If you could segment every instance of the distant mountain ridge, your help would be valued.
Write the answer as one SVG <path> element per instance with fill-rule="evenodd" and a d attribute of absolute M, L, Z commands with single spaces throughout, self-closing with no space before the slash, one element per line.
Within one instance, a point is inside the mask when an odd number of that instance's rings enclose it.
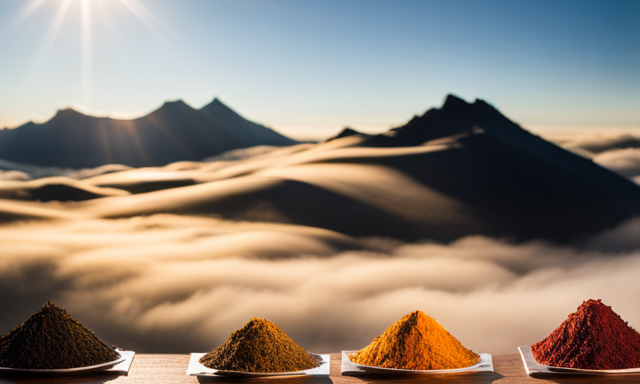
<path fill-rule="evenodd" d="M 234 149 L 263 145 L 286 146 L 297 142 L 266 127 L 243 118 L 216 98 L 198 111 L 182 101 L 166 102 L 159 108 L 145 116 L 131 120 L 123 120 L 85 115 L 72 109 L 59 110 L 53 118 L 42 124 L 30 122 L 14 129 L 0 131 L 0 159 L 28 164 L 74 168 L 96 167 L 104 164 L 117 163 L 136 167 L 157 166 L 183 160 L 198 160 Z"/>
<path fill-rule="evenodd" d="M 46 179 L 8 183 L 3 190 L 7 200 L 79 200 L 71 205 L 39 205 L 32 201 L 13 201 L 0 199 L 0 221 L 42 218 L 83 217 L 119 218 L 158 214 L 197 215 L 209 214 L 229 220 L 275 222 L 321 228 L 356 237 L 386 237 L 409 241 L 426 239 L 447 242 L 471 235 L 483 235 L 517 241 L 543 239 L 561 243 L 582 242 L 594 234 L 640 215 L 640 186 L 588 159 L 574 154 L 528 132 L 481 99 L 470 104 L 450 94 L 441 108 L 430 110 L 401 127 L 374 136 L 347 129 L 332 140 L 317 144 L 301 144 L 227 162 L 221 168 L 219 163 L 198 162 L 173 164 L 157 169 L 132 169 L 78 180 Z M 170 122 L 170 116 L 191 113 L 193 119 L 211 120 L 207 113 L 217 116 L 225 122 L 233 121 L 221 105 L 213 104 L 208 112 L 192 113 L 184 103 L 170 103 L 146 118 Z M 225 132 L 225 125 L 218 123 L 218 132 Z M 64 110 L 60 115 L 76 113 Z"/>
<path fill-rule="evenodd" d="M 591 161 L 564 149 L 538 136 L 531 133 L 509 119 L 493 106 L 481 99 L 476 99 L 473 103 L 469 103 L 454 95 L 448 94 L 442 108 L 432 108 L 421 116 L 416 116 L 403 126 L 391 130 L 382 134 L 374 136 L 365 141 L 363 145 L 376 146 L 413 146 L 436 140 L 471 132 L 488 134 L 498 139 L 506 145 L 515 148 L 544 162 L 551 163 L 565 171 L 579 174 L 583 177 L 596 178 L 598 184 L 603 185 L 611 184 L 620 185 L 626 190 L 631 190 L 634 195 L 638 192 L 638 186 L 632 182 L 610 171 L 605 169 Z"/>

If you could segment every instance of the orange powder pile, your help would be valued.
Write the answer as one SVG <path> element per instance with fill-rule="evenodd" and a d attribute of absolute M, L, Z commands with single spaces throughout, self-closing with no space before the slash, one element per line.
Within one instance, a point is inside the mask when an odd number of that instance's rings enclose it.
<path fill-rule="evenodd" d="M 454 337 L 432 318 L 421 311 L 416 311 L 405 316 L 387 329 L 381 336 L 376 337 L 370 345 L 350 356 L 352 362 L 364 365 L 387 368 L 421 370 L 433 370 L 463 368 L 477 364 L 480 360 L 479 355 L 466 348 Z"/>

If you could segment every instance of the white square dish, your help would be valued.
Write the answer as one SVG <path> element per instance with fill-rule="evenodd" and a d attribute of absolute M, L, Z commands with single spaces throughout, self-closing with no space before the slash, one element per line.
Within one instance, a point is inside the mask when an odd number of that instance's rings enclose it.
<path fill-rule="evenodd" d="M 405 375 L 409 374 L 440 375 L 455 375 L 468 374 L 480 372 L 494 372 L 491 354 L 484 353 L 480 354 L 480 362 L 472 366 L 454 369 L 434 370 L 422 370 L 400 369 L 386 368 L 363 365 L 351 362 L 349 355 L 358 352 L 356 351 L 342 351 L 342 363 L 341 370 L 343 374 L 371 373 L 390 374 L 398 374 Z"/>
<path fill-rule="evenodd" d="M 125 360 L 106 370 L 108 372 L 112 372 L 128 374 L 134 358 L 136 352 L 132 351 L 118 350 L 117 351 L 121 356 Z"/>
<path fill-rule="evenodd" d="M 520 353 L 528 375 L 544 374 L 546 375 L 550 374 L 571 375 L 609 375 L 632 374 L 640 374 L 640 368 L 619 369 L 611 370 L 594 370 L 571 368 L 548 366 L 537 362 L 534 357 L 530 345 L 517 347 Z"/>
<path fill-rule="evenodd" d="M 312 355 L 320 357 L 322 360 L 322 365 L 313 369 L 291 372 L 252 372 L 230 371 L 221 371 L 209 368 L 200 363 L 199 359 L 207 353 L 191 353 L 189 364 L 187 370 L 187 375 L 211 377 L 218 377 L 222 376 L 227 377 L 258 377 L 281 376 L 298 376 L 302 375 L 317 376 L 328 376 L 330 372 L 330 355 L 326 354 L 323 355 L 313 354 Z"/>
<path fill-rule="evenodd" d="M 34 369 L 16 368 L 0 367 L 0 373 L 9 373 L 42 374 L 49 374 L 54 375 L 61 374 L 84 373 L 105 371 L 110 372 L 128 373 L 130 367 L 132 363 L 135 352 L 131 351 L 115 350 L 121 356 L 113 361 L 95 365 L 81 367 L 62 369 Z"/>

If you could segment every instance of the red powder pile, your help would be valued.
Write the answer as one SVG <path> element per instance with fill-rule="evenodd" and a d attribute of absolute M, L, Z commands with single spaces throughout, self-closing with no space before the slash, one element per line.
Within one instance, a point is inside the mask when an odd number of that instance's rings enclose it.
<path fill-rule="evenodd" d="M 551 366 L 571 368 L 604 370 L 634 368 L 640 367 L 640 334 L 632 328 L 615 313 L 610 307 L 605 305 L 599 300 L 587 300 L 545 339 L 531 346 L 534 358 L 540 363 Z"/>

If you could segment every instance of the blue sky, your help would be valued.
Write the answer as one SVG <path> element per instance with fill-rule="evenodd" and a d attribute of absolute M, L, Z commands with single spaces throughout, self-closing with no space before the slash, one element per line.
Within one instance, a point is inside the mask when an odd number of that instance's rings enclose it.
<path fill-rule="evenodd" d="M 481 98 L 492 103 L 512 119 L 538 132 L 578 129 L 640 129 L 640 1 L 476 1 L 267 0 L 0 0 L 0 126 L 14 127 L 30 120 L 42 121 L 51 117 L 57 109 L 70 106 L 95 114 L 132 118 L 143 115 L 169 100 L 182 99 L 197 109 L 217 97 L 246 117 L 296 137 L 327 137 L 347 125 L 372 132 L 399 125 L 430 107 L 439 106 L 448 92 L 470 100 Z"/>

